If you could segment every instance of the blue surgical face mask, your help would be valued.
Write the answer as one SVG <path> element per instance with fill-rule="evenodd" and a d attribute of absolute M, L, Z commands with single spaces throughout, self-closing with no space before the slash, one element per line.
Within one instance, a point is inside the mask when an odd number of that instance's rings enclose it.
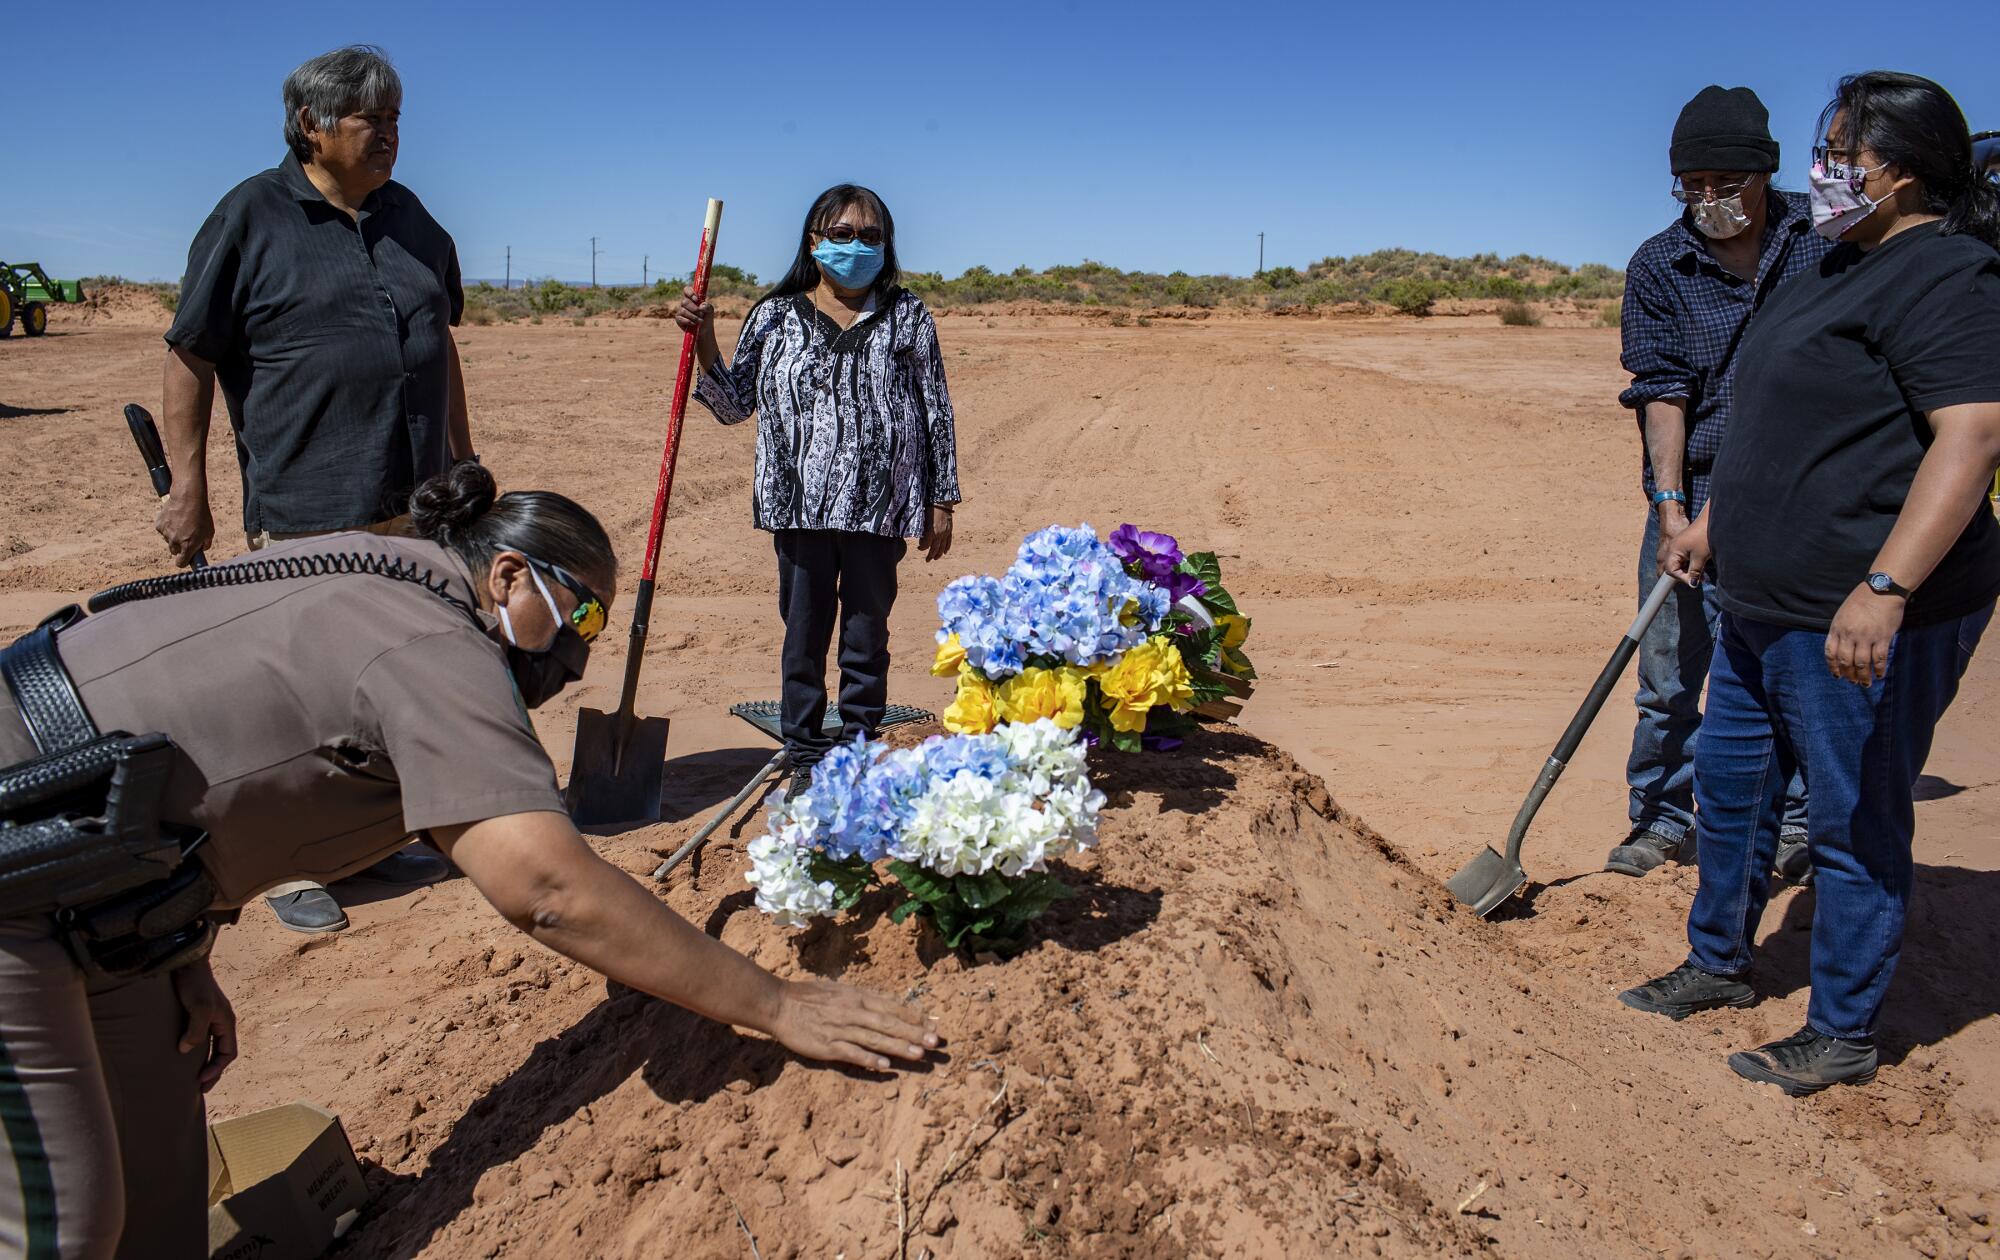
<path fill-rule="evenodd" d="M 836 283 L 850 290 L 864 289 L 871 285 L 880 273 L 884 264 L 884 247 L 868 245 L 857 239 L 846 243 L 823 240 L 812 252 L 812 256 Z"/>

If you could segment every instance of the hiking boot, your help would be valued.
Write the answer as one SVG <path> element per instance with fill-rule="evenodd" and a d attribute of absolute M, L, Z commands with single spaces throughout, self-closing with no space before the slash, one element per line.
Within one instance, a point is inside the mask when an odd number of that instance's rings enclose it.
<path fill-rule="evenodd" d="M 1875 1079 L 1879 1058 L 1873 1040 L 1847 1040 L 1820 1033 L 1808 1025 L 1790 1037 L 1728 1056 L 1729 1067 L 1748 1080 L 1775 1085 L 1792 1097 L 1806 1096 L 1835 1084 L 1867 1084 Z"/>
<path fill-rule="evenodd" d="M 1722 976 L 1707 972 L 1691 963 L 1685 963 L 1668 974 L 1618 994 L 1618 1000 L 1632 1009 L 1665 1016 L 1677 1021 L 1695 1013 L 1712 1009 L 1749 1007 L 1758 1000 L 1754 989 L 1741 977 Z"/>
<path fill-rule="evenodd" d="M 266 901 L 283 926 L 293 931 L 308 934 L 323 934 L 340 931 L 348 926 L 348 919 L 341 907 L 324 887 L 316 886 L 299 891 L 265 897 Z"/>
<path fill-rule="evenodd" d="M 1640 878 L 1672 859 L 1687 863 L 1693 861 L 1696 845 L 1691 832 L 1677 841 L 1650 830 L 1641 829 L 1633 832 L 1626 841 L 1610 851 L 1604 870 Z"/>
<path fill-rule="evenodd" d="M 812 786 L 813 766 L 800 766 L 792 769 L 786 792 L 787 801 L 807 793 Z"/>
<path fill-rule="evenodd" d="M 1813 874 L 1807 832 L 1788 831 L 1781 834 L 1773 865 L 1774 873 L 1786 884 L 1794 886 L 1805 886 L 1811 882 Z"/>
<path fill-rule="evenodd" d="M 412 847 L 403 849 L 389 855 L 347 878 L 355 880 L 366 880 L 408 887 L 432 884 L 446 877 L 450 872 L 445 860 Z"/>

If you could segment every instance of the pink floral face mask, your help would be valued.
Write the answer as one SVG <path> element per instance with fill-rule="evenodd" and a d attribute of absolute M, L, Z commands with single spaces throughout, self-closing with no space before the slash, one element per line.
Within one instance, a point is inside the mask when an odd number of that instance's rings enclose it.
<path fill-rule="evenodd" d="M 1822 152 L 1808 172 L 1809 192 L 1815 230 L 1826 239 L 1837 240 L 1880 205 L 1880 201 L 1869 197 L 1862 190 L 1867 176 L 1885 168 L 1887 164 L 1865 169 L 1834 161 Z"/>

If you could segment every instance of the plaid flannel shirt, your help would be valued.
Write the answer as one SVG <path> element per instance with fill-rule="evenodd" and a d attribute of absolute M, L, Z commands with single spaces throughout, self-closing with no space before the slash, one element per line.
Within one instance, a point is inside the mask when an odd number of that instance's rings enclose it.
<path fill-rule="evenodd" d="M 1686 485 L 1674 487 L 1686 491 L 1690 518 L 1705 508 L 1714 459 L 1721 446 L 1730 411 L 1737 354 L 1753 314 L 1779 283 L 1818 263 L 1833 246 L 1814 232 L 1807 196 L 1773 189 L 1757 279 L 1753 284 L 1718 265 L 1688 213 L 1642 245 L 1629 263 L 1622 309 L 1622 363 L 1633 379 L 1618 400 L 1640 419 L 1644 490 L 1649 498 L 1658 487 L 1643 440 L 1643 406 L 1669 397 L 1687 400 Z"/>

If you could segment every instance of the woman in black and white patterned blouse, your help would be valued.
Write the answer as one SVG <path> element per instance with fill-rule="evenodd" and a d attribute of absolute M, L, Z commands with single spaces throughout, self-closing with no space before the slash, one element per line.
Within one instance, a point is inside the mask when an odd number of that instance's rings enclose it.
<path fill-rule="evenodd" d="M 845 737 L 876 732 L 887 704 L 888 619 L 897 591 L 896 569 L 913 537 L 929 561 L 943 557 L 951 545 L 953 507 L 959 500 L 953 415 L 932 316 L 917 297 L 899 286 L 892 217 L 880 198 L 866 188 L 841 184 L 819 196 L 807 214 L 792 270 L 748 313 L 733 360 L 723 361 L 715 339 L 713 307 L 683 299 L 676 320 L 697 333 L 702 373 L 694 395 L 726 425 L 757 416 L 753 523 L 774 535 L 784 636 L 782 726 L 798 789 L 833 742 L 824 732 L 826 654 L 838 621 L 842 679 L 839 706 Z"/>

